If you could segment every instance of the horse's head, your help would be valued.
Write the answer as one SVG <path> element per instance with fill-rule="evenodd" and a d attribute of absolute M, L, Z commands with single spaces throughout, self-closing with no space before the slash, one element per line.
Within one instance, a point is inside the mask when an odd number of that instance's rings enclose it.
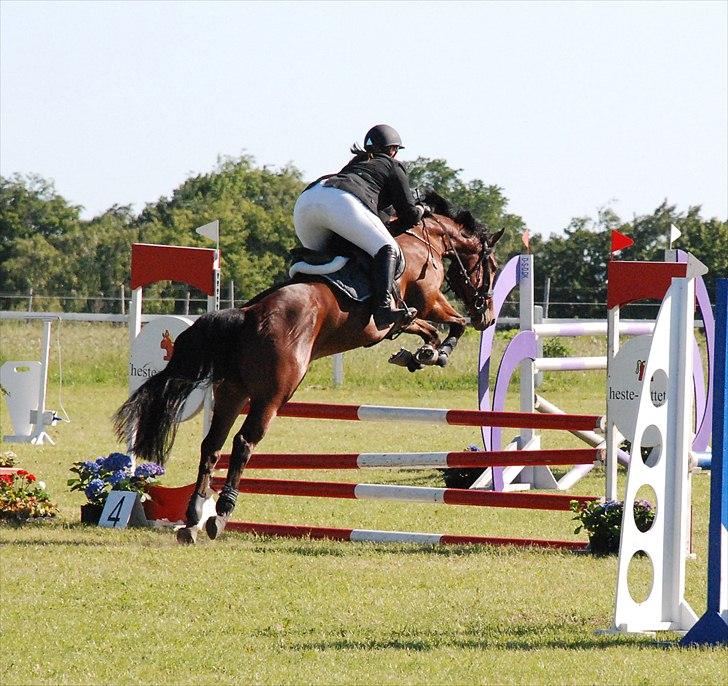
<path fill-rule="evenodd" d="M 476 220 L 470 211 L 464 210 L 454 213 L 445 200 L 431 191 L 425 198 L 425 202 L 432 207 L 435 214 L 430 219 L 442 229 L 445 250 L 442 256 L 450 259 L 450 265 L 445 276 L 446 281 L 454 293 L 465 305 L 473 327 L 482 331 L 495 322 L 493 307 L 493 286 L 498 267 L 494 252 L 494 246 L 503 234 L 503 230 L 493 234 L 489 233 L 486 228 Z"/>

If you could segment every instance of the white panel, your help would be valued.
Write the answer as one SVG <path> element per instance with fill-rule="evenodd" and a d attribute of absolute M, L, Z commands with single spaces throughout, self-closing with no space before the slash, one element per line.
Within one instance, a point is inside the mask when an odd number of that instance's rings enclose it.
<path fill-rule="evenodd" d="M 380 485 L 378 484 L 357 484 L 355 488 L 355 498 L 360 499 L 396 500 L 412 502 L 440 503 L 444 502 L 444 489 L 440 488 L 433 488 L 406 486 Z"/>
<path fill-rule="evenodd" d="M 358 410 L 358 416 L 360 420 L 367 421 L 409 421 L 433 423 L 447 423 L 446 418 L 448 409 L 418 408 L 403 408 L 380 406 L 361 405 Z"/>
<path fill-rule="evenodd" d="M 353 530 L 350 537 L 350 541 L 361 542 L 388 543 L 406 543 L 429 544 L 439 544 L 441 539 L 441 535 L 436 534 L 388 531 L 364 530 Z"/>

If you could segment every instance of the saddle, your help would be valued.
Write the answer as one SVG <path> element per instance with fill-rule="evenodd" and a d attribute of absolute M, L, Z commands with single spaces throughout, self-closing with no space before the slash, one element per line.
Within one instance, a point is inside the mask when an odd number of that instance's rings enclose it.
<path fill-rule="evenodd" d="M 303 247 L 298 247 L 289 252 L 293 262 L 289 270 L 289 276 L 294 280 L 318 280 L 328 284 L 334 291 L 355 302 L 365 302 L 373 296 L 372 258 L 364 251 L 337 235 L 327 243 L 325 252 L 314 251 Z M 404 271 L 405 263 L 404 255 L 400 252 L 396 273 L 396 278 L 400 277 Z"/>

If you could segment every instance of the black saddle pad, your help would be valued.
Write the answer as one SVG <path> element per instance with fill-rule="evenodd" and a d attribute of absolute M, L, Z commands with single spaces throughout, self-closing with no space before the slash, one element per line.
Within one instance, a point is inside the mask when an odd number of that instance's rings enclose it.
<path fill-rule="evenodd" d="M 303 261 L 313 265 L 326 264 L 338 256 L 345 256 L 350 258 L 342 268 L 329 274 L 296 274 L 292 280 L 321 281 L 331 286 L 334 291 L 353 301 L 364 302 L 371 298 L 373 294 L 372 258 L 364 251 L 338 236 L 333 236 L 327 247 L 326 252 L 317 252 L 301 247 L 296 248 L 289 253 L 293 262 Z M 404 256 L 400 253 L 396 274 L 398 279 L 404 270 Z"/>
<path fill-rule="evenodd" d="M 321 253 L 302 248 L 291 251 L 291 257 L 294 262 L 303 261 L 313 265 L 327 264 L 337 256 L 343 255 L 350 258 L 345 265 L 337 271 L 327 274 L 312 274 L 298 273 L 293 277 L 293 281 L 320 281 L 328 284 L 336 292 L 351 300 L 358 302 L 364 302 L 371 298 L 373 293 L 371 270 L 371 259 L 365 252 L 353 247 L 345 252 Z"/>

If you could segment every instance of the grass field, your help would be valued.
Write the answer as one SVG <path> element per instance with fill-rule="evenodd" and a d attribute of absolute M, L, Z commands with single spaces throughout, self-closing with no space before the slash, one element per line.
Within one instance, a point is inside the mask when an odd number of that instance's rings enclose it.
<path fill-rule="evenodd" d="M 521 683 L 715 684 L 728 682 L 728 650 L 676 648 L 674 633 L 651 637 L 595 634 L 612 623 L 617 560 L 558 552 L 485 547 L 430 548 L 256 538 L 232 533 L 193 548 L 178 547 L 171 532 L 155 530 L 105 530 L 79 525 L 80 495 L 66 490 L 69 464 L 120 449 L 111 434 L 109 417 L 125 397 L 126 329 L 119 327 L 65 323 L 61 328 L 63 403 L 72 421 L 50 430 L 56 446 L 2 445 L 18 454 L 18 463 L 43 479 L 61 511 L 57 522 L 20 526 L 0 525 L 0 626 L 4 649 L 2 684 L 330 684 Z M 259 496 L 240 497 L 235 519 L 381 529 L 576 539 L 570 514 L 497 509 Z M 332 389 L 330 361 L 317 362 L 295 398 L 305 400 L 475 408 L 477 336 L 465 337 L 448 370 L 429 369 L 414 375 L 385 363 L 401 341 L 347 355 L 344 388 Z M 459 450 L 480 439 L 477 429 L 278 419 L 260 449 L 267 451 Z M 569 411 L 603 413 L 603 375 L 595 371 L 548 376 L 541 393 Z M 693 480 L 695 559 L 688 562 L 687 598 L 699 615 L 704 611 L 709 475 L 700 473 Z M 164 484 L 189 484 L 196 470 L 200 423 L 197 419 L 182 426 Z M 38 359 L 39 324 L 0 322 L 0 359 Z M 399 472 L 332 472 L 325 479 L 441 485 L 439 472 L 407 470 Z M 577 355 L 601 354 L 602 338 L 563 341 Z M 59 370 L 55 337 L 48 406 L 58 410 Z M 573 492 L 602 494 L 604 473 L 595 470 Z M 576 438 L 551 432 L 544 436 L 544 447 L 580 446 Z M 4 402 L 0 421 L 4 434 L 10 430 Z M 284 478 L 286 473 L 254 473 Z"/>

